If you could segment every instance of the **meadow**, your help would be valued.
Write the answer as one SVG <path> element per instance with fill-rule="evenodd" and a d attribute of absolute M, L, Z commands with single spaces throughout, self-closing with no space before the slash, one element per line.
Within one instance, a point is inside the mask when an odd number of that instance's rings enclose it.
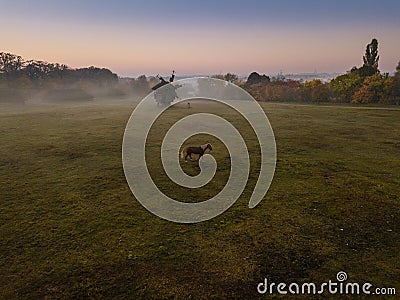
<path fill-rule="evenodd" d="M 166 194 L 182 201 L 193 199 L 205 200 L 219 191 L 227 180 L 230 168 L 229 156 L 219 140 L 199 135 L 187 142 L 194 144 L 208 140 L 218 150 L 212 152 L 218 163 L 217 177 L 204 188 L 191 191 L 172 184 L 163 172 L 158 155 L 163 135 L 173 120 L 191 113 L 212 111 L 226 118 L 241 129 L 251 154 L 251 172 L 247 187 L 236 203 L 226 212 L 211 220 L 195 224 L 179 224 L 166 221 L 151 214 L 135 200 L 125 180 L 121 158 L 121 146 L 125 126 L 135 105 L 135 101 L 116 101 L 105 104 L 95 102 L 82 105 L 8 109 L 1 106 L 0 117 L 0 299 L 253 299 L 258 297 L 257 284 L 267 278 L 274 282 L 325 282 L 336 279 L 338 271 L 346 271 L 351 282 L 370 282 L 377 287 L 394 287 L 400 292 L 400 125 L 400 111 L 331 107 L 262 104 L 274 130 L 277 147 L 277 167 L 271 187 L 261 203 L 254 209 L 248 209 L 248 202 L 258 174 L 259 152 L 257 141 L 250 127 L 233 110 L 203 102 L 193 103 L 190 110 L 183 105 L 172 106 L 152 129 L 147 146 L 155 149 L 156 155 L 146 158 L 154 180 Z M 199 170 L 195 161 L 181 164 L 188 174 L 195 175 Z"/>

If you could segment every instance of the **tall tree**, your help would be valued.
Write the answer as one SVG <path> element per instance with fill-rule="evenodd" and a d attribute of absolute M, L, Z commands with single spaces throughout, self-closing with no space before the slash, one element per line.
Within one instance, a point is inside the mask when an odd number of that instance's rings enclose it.
<path fill-rule="evenodd" d="M 363 55 L 364 66 L 372 67 L 377 70 L 378 70 L 379 55 L 378 54 L 378 42 L 376 38 L 372 39 L 371 43 L 366 46 L 366 49 L 364 57 Z"/>

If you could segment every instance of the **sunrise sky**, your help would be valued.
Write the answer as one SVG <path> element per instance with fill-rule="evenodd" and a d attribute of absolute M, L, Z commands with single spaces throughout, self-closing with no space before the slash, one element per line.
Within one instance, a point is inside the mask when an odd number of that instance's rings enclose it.
<path fill-rule="evenodd" d="M 360 66 L 366 45 L 375 37 L 379 40 L 380 70 L 392 73 L 400 59 L 400 0 L 356 1 L 345 0 L 323 1 L 308 0 L 298 1 L 279 0 L 269 1 L 229 1 L 213 0 L 192 1 L 176 0 L 116 1 L 72 0 L 67 1 L 49 0 L 26 1 L 20 0 L 0 0 L 0 11 L 1 51 L 10 52 L 21 55 L 26 59 L 34 59 L 64 63 L 72 67 L 83 67 L 92 65 L 109 68 L 121 76 L 167 74 L 174 68 L 178 74 L 210 74 L 232 72 L 240 74 L 248 74 L 253 71 L 270 74 L 278 73 L 281 69 L 284 73 L 319 72 L 344 72 L 354 66 Z"/>

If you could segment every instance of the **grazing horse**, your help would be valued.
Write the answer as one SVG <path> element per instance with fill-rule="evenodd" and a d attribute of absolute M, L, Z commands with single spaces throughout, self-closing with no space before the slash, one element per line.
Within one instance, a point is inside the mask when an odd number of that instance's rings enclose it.
<path fill-rule="evenodd" d="M 187 157 L 189 156 L 192 161 L 192 154 L 199 154 L 199 156 L 198 160 L 202 157 L 207 149 L 213 150 L 211 144 L 208 143 L 200 146 L 189 146 L 185 148 L 181 151 L 181 158 L 184 158 L 186 162 Z"/>

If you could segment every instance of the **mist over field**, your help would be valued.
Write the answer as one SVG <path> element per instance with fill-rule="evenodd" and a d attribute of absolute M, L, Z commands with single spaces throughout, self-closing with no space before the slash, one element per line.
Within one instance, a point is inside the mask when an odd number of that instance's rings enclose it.
<path fill-rule="evenodd" d="M 36 60 L 26 60 L 22 57 L 12 53 L 0 52 L 0 103 L 16 104 L 65 103 L 80 103 L 108 99 L 112 101 L 119 99 L 142 98 L 161 85 L 167 84 L 168 80 L 158 75 L 149 77 L 142 75 L 136 78 L 122 78 L 108 69 L 99 67 L 73 68 L 61 63 L 52 63 Z M 235 73 L 218 74 L 207 76 L 238 85 L 252 95 L 257 101 L 272 102 L 321 103 L 340 103 L 384 105 L 400 105 L 400 61 L 393 75 L 380 71 L 379 65 L 381 57 L 379 50 L 379 42 L 375 37 L 366 45 L 364 55 L 360 55 L 363 61 L 362 66 L 354 66 L 344 74 L 332 78 L 326 77 L 317 78 L 308 75 L 303 78 L 290 75 L 286 78 L 282 73 L 272 77 L 252 71 L 246 78 L 241 78 Z M 171 83 L 177 79 L 173 70 L 169 80 Z M 176 97 L 174 97 L 163 104 L 171 104 Z"/>

